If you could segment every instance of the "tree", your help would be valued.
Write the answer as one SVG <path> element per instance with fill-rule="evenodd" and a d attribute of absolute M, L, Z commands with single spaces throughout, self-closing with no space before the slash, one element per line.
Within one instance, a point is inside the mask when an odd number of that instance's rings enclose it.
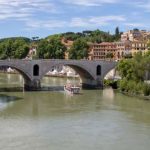
<path fill-rule="evenodd" d="M 150 39 L 147 43 L 148 50 L 150 50 Z"/>
<path fill-rule="evenodd" d="M 139 52 L 131 59 L 124 59 L 120 61 L 117 67 L 118 70 L 120 75 L 121 75 L 122 79 L 120 83 L 120 88 L 123 92 L 124 91 L 131 93 L 138 94 L 150 95 L 150 86 L 148 85 L 144 82 L 146 75 L 146 73 L 150 73 L 150 54 L 148 51 L 145 55 L 141 55 L 143 54 Z"/>
<path fill-rule="evenodd" d="M 106 58 L 109 58 L 111 60 L 114 56 L 112 52 L 110 52 L 106 54 Z"/>
<path fill-rule="evenodd" d="M 115 32 L 115 40 L 119 40 L 121 35 L 119 29 L 119 27 L 116 27 Z"/>
<path fill-rule="evenodd" d="M 29 51 L 29 48 L 30 40 L 26 39 L 28 38 L 24 38 L 18 37 L 20 38 L 10 38 L 4 39 L 0 41 L 0 59 L 14 58 L 21 59 L 26 57 Z"/>
<path fill-rule="evenodd" d="M 118 37 L 120 35 L 119 28 L 120 27 L 116 27 L 115 32 L 115 36 Z"/>
<path fill-rule="evenodd" d="M 89 47 L 86 41 L 82 39 L 77 39 L 73 44 L 69 51 L 69 58 L 72 59 L 87 59 L 88 57 L 88 51 Z"/>
<path fill-rule="evenodd" d="M 130 53 L 126 54 L 125 53 L 123 57 L 126 59 L 132 58 L 132 54 Z"/>
<path fill-rule="evenodd" d="M 39 42 L 37 48 L 37 54 L 38 58 L 49 59 L 64 59 L 66 48 L 61 42 L 61 41 L 60 37 L 52 37 L 48 39 L 44 39 Z"/>
<path fill-rule="evenodd" d="M 133 66 L 133 60 L 128 60 L 124 59 L 120 61 L 117 67 L 117 71 L 118 69 L 120 76 L 121 74 L 122 79 L 130 80 L 133 79 L 134 73 L 132 66 Z"/>

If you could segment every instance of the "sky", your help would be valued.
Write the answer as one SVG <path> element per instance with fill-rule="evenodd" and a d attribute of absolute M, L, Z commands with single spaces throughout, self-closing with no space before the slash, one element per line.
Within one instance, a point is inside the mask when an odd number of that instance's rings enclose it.
<path fill-rule="evenodd" d="M 84 30 L 94 30 L 99 29 L 107 32 L 114 33 L 115 28 L 118 26 L 121 31 L 126 31 L 135 28 L 150 30 L 150 0 L 0 0 L 0 38 L 22 36 L 31 38 L 32 37 L 37 36 L 41 38 L 54 34 L 66 32 L 80 32 Z"/>

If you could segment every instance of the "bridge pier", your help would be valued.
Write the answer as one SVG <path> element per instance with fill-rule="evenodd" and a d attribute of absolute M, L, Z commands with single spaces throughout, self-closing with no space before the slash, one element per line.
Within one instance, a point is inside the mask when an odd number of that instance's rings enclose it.
<path fill-rule="evenodd" d="M 82 79 L 81 83 L 83 88 L 88 89 L 98 89 L 96 88 L 102 89 L 103 87 L 103 80 L 99 80 L 87 79 Z"/>
<path fill-rule="evenodd" d="M 30 81 L 32 80 L 25 80 L 24 87 L 25 90 L 28 91 L 37 91 L 41 89 L 41 83 L 39 79 L 33 79 L 35 80 Z"/>

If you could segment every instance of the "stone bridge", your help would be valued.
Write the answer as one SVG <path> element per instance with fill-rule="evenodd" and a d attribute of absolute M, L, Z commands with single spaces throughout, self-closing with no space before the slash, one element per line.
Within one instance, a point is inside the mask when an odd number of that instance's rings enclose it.
<path fill-rule="evenodd" d="M 57 66 L 68 66 L 75 70 L 80 76 L 82 84 L 83 87 L 92 88 L 99 88 L 103 86 L 103 80 L 106 74 L 116 66 L 117 64 L 116 62 L 108 61 L 99 61 L 79 60 L 66 60 L 52 59 L 46 60 L 48 59 L 40 60 L 19 60 L 14 59 L 10 60 L 0 60 L 0 67 L 10 67 L 17 70 L 23 76 L 24 80 L 24 86 L 25 90 L 36 90 L 40 89 L 41 85 L 41 79 L 45 76 L 48 71 Z"/>

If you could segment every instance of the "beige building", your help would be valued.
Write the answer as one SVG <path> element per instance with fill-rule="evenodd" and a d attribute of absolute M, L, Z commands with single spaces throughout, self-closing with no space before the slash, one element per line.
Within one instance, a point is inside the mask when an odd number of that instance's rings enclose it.
<path fill-rule="evenodd" d="M 148 51 L 147 42 L 139 41 L 135 41 L 133 42 L 132 43 L 132 49 L 131 47 L 132 56 L 133 56 L 138 52 L 142 52 L 142 54 L 146 54 L 144 53 Z"/>
<path fill-rule="evenodd" d="M 125 41 L 128 40 L 132 41 L 137 40 L 142 40 L 143 36 L 142 38 L 142 33 L 138 30 L 130 30 L 126 32 L 124 32 L 121 36 L 121 41 Z"/>
<path fill-rule="evenodd" d="M 125 41 L 115 42 L 117 51 L 116 52 L 117 60 L 118 60 L 122 59 L 125 55 L 132 54 L 131 49 L 131 45 L 132 47 L 131 41 L 127 40 Z"/>
<path fill-rule="evenodd" d="M 117 56 L 116 55 L 117 48 L 116 50 L 116 44 L 111 42 L 103 42 L 99 44 L 98 43 L 94 43 L 90 45 L 89 54 L 89 60 L 111 60 L 109 59 L 113 60 L 116 60 Z"/>
<path fill-rule="evenodd" d="M 147 44 L 146 42 L 142 41 L 134 41 L 132 42 L 128 40 L 127 41 L 113 42 L 104 42 L 99 44 L 97 43 L 90 44 L 89 55 L 89 60 L 120 60 L 124 57 L 131 54 L 131 56 L 133 56 L 138 52 L 142 52 L 144 54 L 148 51 Z"/>
<path fill-rule="evenodd" d="M 145 30 L 141 30 L 135 29 L 134 30 L 130 30 L 126 32 L 124 32 L 121 36 L 121 41 L 127 41 L 125 40 L 136 41 L 148 41 L 146 40 L 150 39 L 150 32 Z"/>

